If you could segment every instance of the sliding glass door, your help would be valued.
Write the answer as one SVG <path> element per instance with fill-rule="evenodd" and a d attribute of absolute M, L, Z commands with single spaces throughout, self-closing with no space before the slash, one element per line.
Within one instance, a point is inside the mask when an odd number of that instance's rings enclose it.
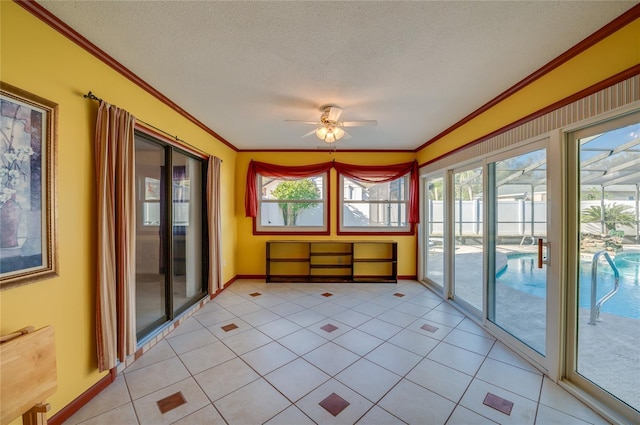
<path fill-rule="evenodd" d="M 478 314 L 483 311 L 483 293 L 484 283 L 483 273 L 484 267 L 483 254 L 484 234 L 483 223 L 483 168 L 481 164 L 470 168 L 453 171 L 453 216 L 454 232 L 453 254 L 454 268 L 453 299 Z"/>
<path fill-rule="evenodd" d="M 547 267 L 545 259 L 547 231 L 547 150 L 538 143 L 490 159 L 487 167 L 488 189 L 487 198 L 489 203 L 488 214 L 488 302 L 487 319 L 541 355 L 545 355 L 546 338 L 547 282 Z"/>
<path fill-rule="evenodd" d="M 444 256 L 444 218 L 445 214 L 444 193 L 444 177 L 440 174 L 426 178 L 424 181 L 425 224 L 425 229 L 423 242 L 424 246 L 424 275 L 441 293 L 444 289 L 444 269 L 445 265 Z"/>
<path fill-rule="evenodd" d="M 640 423 L 640 392 L 637 387 L 640 380 L 640 167 L 640 113 L 636 112 L 618 119 L 583 129 L 572 134 L 569 139 L 571 154 L 568 161 L 572 167 L 572 209 L 570 213 L 570 237 L 576 242 L 571 245 L 569 291 L 570 326 L 567 363 L 568 374 L 570 379 L 623 414 L 634 423 Z"/>
<path fill-rule="evenodd" d="M 205 208 L 204 177 L 207 168 L 202 160 L 145 135 L 136 133 L 136 216 L 136 328 L 139 341 L 201 299 L 206 293 L 206 283 L 207 233 Z"/>

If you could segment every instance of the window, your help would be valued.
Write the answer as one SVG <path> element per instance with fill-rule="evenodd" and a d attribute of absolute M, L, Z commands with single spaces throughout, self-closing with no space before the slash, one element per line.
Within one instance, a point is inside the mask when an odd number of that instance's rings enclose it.
<path fill-rule="evenodd" d="M 328 233 L 327 197 L 328 177 L 327 172 L 318 175 L 304 178 L 279 178 L 269 177 L 259 174 L 257 176 L 258 194 L 258 208 L 256 220 L 256 232 L 273 233 L 287 232 L 302 233 Z"/>
<path fill-rule="evenodd" d="M 409 202 L 409 173 L 401 177 L 387 182 L 364 182 L 340 175 L 340 209 L 341 215 L 339 231 L 345 233 L 358 232 L 380 232 L 407 233 L 412 231 L 408 220 Z"/>
<path fill-rule="evenodd" d="M 137 186 L 136 269 L 136 320 L 138 340 L 142 339 L 204 297 L 208 291 L 206 274 L 208 253 L 205 190 L 206 163 L 200 158 L 141 133 L 136 133 L 135 145 L 136 151 L 135 171 Z"/>

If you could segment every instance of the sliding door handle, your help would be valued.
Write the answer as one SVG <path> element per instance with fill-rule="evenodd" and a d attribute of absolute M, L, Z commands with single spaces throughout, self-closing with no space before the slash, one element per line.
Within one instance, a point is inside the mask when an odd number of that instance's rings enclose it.
<path fill-rule="evenodd" d="M 542 268 L 543 264 L 549 265 L 548 256 L 549 243 L 548 242 L 544 242 L 542 238 L 538 238 L 538 259 L 537 264 L 538 268 Z M 543 256 L 543 246 L 548 248 L 547 249 L 547 257 L 546 260 Z"/>

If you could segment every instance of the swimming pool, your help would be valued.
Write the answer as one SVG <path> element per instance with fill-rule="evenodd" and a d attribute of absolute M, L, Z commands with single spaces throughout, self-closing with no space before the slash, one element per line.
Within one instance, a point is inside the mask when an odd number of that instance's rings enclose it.
<path fill-rule="evenodd" d="M 620 282 L 619 291 L 602 306 L 601 312 L 632 318 L 640 319 L 640 252 L 623 252 L 617 254 L 614 261 L 620 272 Z M 513 288 L 525 293 L 544 298 L 546 297 L 546 285 L 544 269 L 537 269 L 536 264 L 537 255 L 533 254 L 518 254 L 508 257 L 507 266 L 496 275 L 496 282 Z M 591 277 L 591 262 L 584 261 L 580 263 L 579 278 L 579 307 L 590 308 Z M 599 299 L 613 288 L 614 280 L 612 268 L 604 264 L 598 267 L 598 282 L 597 299 Z"/>

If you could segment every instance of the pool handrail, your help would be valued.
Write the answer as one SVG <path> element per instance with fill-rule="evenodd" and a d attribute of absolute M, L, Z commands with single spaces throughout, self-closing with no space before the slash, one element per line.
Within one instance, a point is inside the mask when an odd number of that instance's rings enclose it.
<path fill-rule="evenodd" d="M 602 250 L 594 254 L 592 261 L 591 291 L 590 310 L 590 316 L 589 325 L 595 325 L 597 320 L 599 320 L 601 306 L 614 295 L 618 291 L 620 274 L 618 269 L 609 255 L 608 251 Z M 601 255 L 604 255 L 604 257 L 614 272 L 614 285 L 613 289 L 596 302 L 598 261 Z"/>

